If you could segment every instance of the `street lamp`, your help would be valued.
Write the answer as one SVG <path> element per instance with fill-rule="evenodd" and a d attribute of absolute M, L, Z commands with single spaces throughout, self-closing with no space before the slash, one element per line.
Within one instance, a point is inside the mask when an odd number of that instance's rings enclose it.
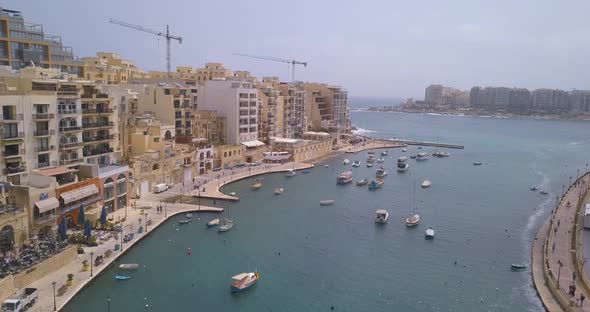
<path fill-rule="evenodd" d="M 558 273 L 557 286 L 559 289 L 560 281 L 560 273 L 562 266 L 563 268 L 563 264 L 559 259 L 558 261 L 558 266 L 559 264 Z"/>
<path fill-rule="evenodd" d="M 121 225 L 121 231 L 120 235 L 121 239 L 120 244 L 120 250 L 122 253 L 123 249 L 123 241 L 124 227 L 122 222 Z"/>
<path fill-rule="evenodd" d="M 147 234 L 148 228 L 148 214 L 146 211 L 145 216 L 145 231 Z"/>
<path fill-rule="evenodd" d="M 107 302 L 108 312 L 112 311 L 111 310 L 111 297 L 109 296 L 107 296 Z"/>
<path fill-rule="evenodd" d="M 91 274 L 91 278 L 93 275 L 93 258 L 94 252 L 90 252 L 90 264 Z"/>
<path fill-rule="evenodd" d="M 57 311 L 56 306 L 56 295 L 55 293 L 56 283 L 55 281 L 51 283 L 53 288 L 53 306 L 54 304 L 53 310 L 56 311 Z"/>

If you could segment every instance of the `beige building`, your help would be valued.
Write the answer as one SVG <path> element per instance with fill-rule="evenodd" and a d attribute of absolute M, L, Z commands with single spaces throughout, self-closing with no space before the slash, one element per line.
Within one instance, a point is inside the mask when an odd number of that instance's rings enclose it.
<path fill-rule="evenodd" d="M 291 139 L 283 138 L 272 138 L 271 146 L 273 151 L 282 152 L 289 152 L 292 156 L 292 160 L 299 162 L 309 161 L 323 157 L 330 154 L 332 150 L 332 142 L 328 136 L 327 138 L 318 140 Z"/>
<path fill-rule="evenodd" d="M 176 68 L 176 72 L 171 73 L 171 78 L 182 79 L 188 84 L 198 83 L 201 84 L 208 80 L 221 79 L 233 76 L 232 72 L 228 69 L 224 68 L 223 64 L 219 63 L 206 63 L 205 68 L 194 68 L 190 66 L 180 66 Z M 155 71 L 150 71 L 148 75 L 152 78 L 167 78 L 168 76 L 167 72 Z"/>
<path fill-rule="evenodd" d="M 302 134 L 307 128 L 307 122 L 305 110 L 305 90 L 295 85 L 287 83 L 281 83 L 278 87 L 280 94 L 283 98 L 282 113 L 282 127 L 278 129 L 282 129 L 282 137 L 289 138 L 301 138 Z"/>
<path fill-rule="evenodd" d="M 193 133 L 194 137 L 199 138 L 205 139 L 210 144 L 224 144 L 225 140 L 226 119 L 223 117 L 217 115 L 216 111 L 202 110 L 195 110 L 194 112 Z"/>
<path fill-rule="evenodd" d="M 338 86 L 333 86 L 317 83 L 303 83 L 298 86 L 305 90 L 305 111 L 307 123 L 307 130 L 318 131 L 326 131 L 343 134 L 350 133 L 350 125 L 347 98 L 347 91 Z"/>
<path fill-rule="evenodd" d="M 246 147 L 243 145 L 221 145 L 216 147 L 214 165 L 215 167 L 228 168 L 232 168 L 239 164 L 245 163 L 245 153 Z"/>
<path fill-rule="evenodd" d="M 87 57 L 82 59 L 84 64 L 83 75 L 85 79 L 108 84 L 123 84 L 134 79 L 142 79 L 147 78 L 145 72 L 137 67 L 133 62 L 120 58 L 118 54 L 109 52 L 98 52 L 95 57 Z"/>
<path fill-rule="evenodd" d="M 28 210 L 21 204 L 17 202 L 18 193 L 16 191 L 15 187 L 5 182 L 0 182 L 0 189 L 2 189 L 0 196 L 0 223 L 0 253 L 4 253 L 12 249 L 16 246 L 22 246 L 22 244 L 27 242 L 29 237 L 29 227 Z"/>

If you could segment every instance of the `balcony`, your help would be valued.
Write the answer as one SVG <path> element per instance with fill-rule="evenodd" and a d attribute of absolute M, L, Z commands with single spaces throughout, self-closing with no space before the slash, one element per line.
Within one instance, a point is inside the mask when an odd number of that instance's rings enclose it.
<path fill-rule="evenodd" d="M 86 143 L 91 143 L 103 141 L 110 140 L 114 139 L 114 134 L 109 134 L 111 135 L 104 135 L 93 137 L 83 137 L 83 142 Z"/>
<path fill-rule="evenodd" d="M 6 167 L 3 171 L 4 174 L 6 175 L 10 175 L 22 173 L 26 171 L 26 166 L 22 165 L 23 166 L 11 167 Z"/>
<path fill-rule="evenodd" d="M 58 91 L 57 93 L 57 97 L 60 98 L 67 99 L 78 98 L 80 97 L 78 92 L 76 91 Z"/>
<path fill-rule="evenodd" d="M 24 212 L 24 207 L 20 205 L 9 204 L 7 205 L 0 205 L 0 219 L 4 217 L 11 217 L 17 214 Z"/>
<path fill-rule="evenodd" d="M 49 162 L 38 162 L 36 166 L 35 165 L 35 169 L 39 169 L 51 166 Z"/>
<path fill-rule="evenodd" d="M 53 130 L 48 130 L 45 129 L 41 130 L 35 130 L 33 133 L 34 136 L 39 137 L 53 135 L 55 134 L 55 131 Z"/>
<path fill-rule="evenodd" d="M 48 120 L 56 118 L 54 117 L 56 116 L 52 113 L 43 113 L 39 114 L 39 113 L 37 114 L 33 114 L 32 116 L 33 120 Z"/>
<path fill-rule="evenodd" d="M 76 109 L 72 109 L 74 110 L 58 110 L 58 114 L 60 115 L 79 114 L 80 114 L 81 111 Z"/>
<path fill-rule="evenodd" d="M 82 145 L 82 142 L 69 142 L 65 143 L 60 143 L 59 146 L 62 149 L 66 149 L 77 148 Z"/>
<path fill-rule="evenodd" d="M 23 119 L 23 114 L 4 114 L 0 115 L 0 121 L 7 122 L 15 122 L 22 121 Z"/>
<path fill-rule="evenodd" d="M 98 128 L 105 127 L 113 127 L 114 125 L 114 123 L 110 121 L 108 122 L 103 122 L 87 123 L 83 123 L 83 128 L 86 129 Z"/>
<path fill-rule="evenodd" d="M 57 220 L 57 216 L 52 214 L 48 214 L 48 215 L 34 217 L 34 221 L 36 225 L 42 225 L 48 223 L 53 223 Z"/>
<path fill-rule="evenodd" d="M 81 131 L 82 129 L 82 127 L 78 126 L 70 126 L 66 127 L 59 127 L 60 132 L 66 132 Z"/>
<path fill-rule="evenodd" d="M 10 158 L 21 157 L 25 154 L 25 150 L 23 149 L 19 149 L 15 151 L 2 151 L 2 154 L 3 158 L 7 159 Z"/>
<path fill-rule="evenodd" d="M 83 162 L 83 158 L 78 158 L 74 159 L 65 159 L 60 160 L 60 165 L 70 165 L 79 163 Z"/>
<path fill-rule="evenodd" d="M 2 133 L 0 134 L 0 138 L 2 138 L 4 140 L 20 139 L 24 138 L 24 132 L 20 132 L 16 133 L 15 132 L 12 132 L 8 133 Z"/>
<path fill-rule="evenodd" d="M 95 149 L 83 150 L 83 156 L 86 157 L 94 156 L 108 153 L 112 153 L 114 151 L 113 148 L 99 148 Z"/>
<path fill-rule="evenodd" d="M 36 153 L 40 153 L 47 152 L 55 150 L 55 145 L 51 145 L 47 146 L 38 146 L 34 149 Z"/>
<path fill-rule="evenodd" d="M 103 108 L 105 109 L 82 109 L 82 114 L 88 115 L 95 114 L 111 114 L 113 113 L 113 109 L 107 108 Z"/>

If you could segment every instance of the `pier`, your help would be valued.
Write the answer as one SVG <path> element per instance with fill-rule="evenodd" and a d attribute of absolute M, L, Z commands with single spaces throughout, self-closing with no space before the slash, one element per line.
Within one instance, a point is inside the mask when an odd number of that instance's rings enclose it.
<path fill-rule="evenodd" d="M 464 149 L 464 145 L 433 142 L 425 142 L 409 140 L 403 140 L 395 139 L 390 141 L 402 143 L 407 145 L 424 146 L 428 146 L 445 148 L 458 149 Z"/>

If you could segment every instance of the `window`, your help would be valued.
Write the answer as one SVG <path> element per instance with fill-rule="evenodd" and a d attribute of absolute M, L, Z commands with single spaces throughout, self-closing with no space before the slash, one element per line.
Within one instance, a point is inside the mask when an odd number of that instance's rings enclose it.
<path fill-rule="evenodd" d="M 161 140 L 160 139 L 159 137 L 154 137 L 154 139 L 153 139 L 155 143 L 157 143 Z"/>
<path fill-rule="evenodd" d="M 170 95 L 171 94 L 171 90 L 169 89 L 164 89 L 164 93 L 167 95 Z"/>
<path fill-rule="evenodd" d="M 227 157 L 227 152 L 224 152 L 224 158 Z"/>

